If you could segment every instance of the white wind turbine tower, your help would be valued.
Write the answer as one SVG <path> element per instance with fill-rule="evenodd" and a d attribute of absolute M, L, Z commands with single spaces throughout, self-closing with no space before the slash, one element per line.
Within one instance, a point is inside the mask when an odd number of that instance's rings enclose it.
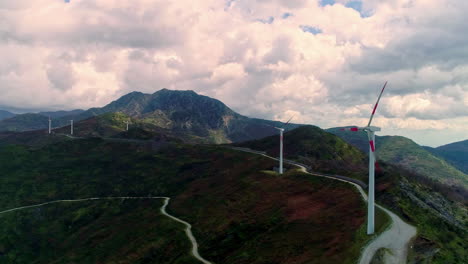
<path fill-rule="evenodd" d="M 125 121 L 126 125 L 126 131 L 130 130 L 129 129 L 129 121 L 127 121 L 129 120 Z"/>
<path fill-rule="evenodd" d="M 341 130 L 347 130 L 355 132 L 359 131 L 363 131 L 367 133 L 369 141 L 369 175 L 368 206 L 368 219 L 367 234 L 370 235 L 374 233 L 374 220 L 375 198 L 375 167 L 376 163 L 375 150 L 375 132 L 382 130 L 378 127 L 370 126 L 377 108 L 381 97 L 388 82 L 385 82 L 377 101 L 374 107 L 369 121 L 366 127 L 355 127 L 345 128 Z"/>
<path fill-rule="evenodd" d="M 74 126 L 73 120 L 70 120 L 71 124 L 71 129 L 70 133 L 72 136 L 74 131 L 73 128 L 73 124 Z"/>
<path fill-rule="evenodd" d="M 283 133 L 285 129 L 285 128 L 291 120 L 293 118 L 291 117 L 283 127 L 279 128 L 278 127 L 274 127 L 274 128 L 279 130 L 280 132 L 280 151 L 279 168 L 279 174 L 283 174 Z"/>
<path fill-rule="evenodd" d="M 48 134 L 51 134 L 51 119 L 49 115 L 48 124 L 49 122 L 48 130 Z"/>

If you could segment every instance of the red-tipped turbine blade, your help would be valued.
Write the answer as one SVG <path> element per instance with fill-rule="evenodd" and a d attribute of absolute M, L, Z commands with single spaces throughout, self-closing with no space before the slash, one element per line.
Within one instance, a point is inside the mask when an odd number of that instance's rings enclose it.
<path fill-rule="evenodd" d="M 374 154 L 375 151 L 375 145 L 373 140 L 370 140 L 369 142 L 371 150 Z"/>
<path fill-rule="evenodd" d="M 351 131 L 355 132 L 359 131 L 359 128 L 357 127 L 351 127 L 349 128 L 342 128 L 339 130 L 344 131 Z"/>
<path fill-rule="evenodd" d="M 384 91 L 387 84 L 387 81 L 386 81 L 382 89 L 380 94 L 379 95 L 378 99 L 373 109 L 369 122 L 367 126 L 370 126 L 371 123 L 374 115 L 378 106 L 380 99 Z"/>
<path fill-rule="evenodd" d="M 372 155 L 374 160 L 375 169 L 380 172 L 381 170 L 379 165 L 377 161 L 377 159 L 375 153 L 375 144 L 373 140 L 370 140 L 369 142 L 371 150 L 371 154 L 370 152 L 369 155 Z"/>

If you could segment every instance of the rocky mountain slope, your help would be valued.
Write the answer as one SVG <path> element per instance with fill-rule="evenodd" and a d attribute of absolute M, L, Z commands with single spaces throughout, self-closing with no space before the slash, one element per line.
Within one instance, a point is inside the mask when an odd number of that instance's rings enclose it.
<path fill-rule="evenodd" d="M 214 143 L 225 143 L 236 142 L 260 138 L 278 133 L 273 126 L 282 126 L 281 122 L 250 118 L 238 114 L 219 101 L 210 97 L 199 95 L 192 91 L 175 91 L 163 89 L 152 94 L 146 94 L 138 92 L 132 92 L 101 108 L 93 108 L 77 114 L 62 116 L 53 120 L 53 127 L 67 126 L 71 119 L 78 121 L 83 120 L 107 113 L 114 113 L 118 112 L 126 115 L 134 123 L 149 130 L 154 129 L 166 129 L 179 134 L 185 133 L 187 137 L 193 137 L 197 142 Z M 46 128 L 48 124 L 42 116 L 35 116 L 37 120 L 28 120 L 23 117 L 0 121 L 0 130 L 17 131 Z M 299 125 L 289 124 L 288 129 L 294 128 Z"/>

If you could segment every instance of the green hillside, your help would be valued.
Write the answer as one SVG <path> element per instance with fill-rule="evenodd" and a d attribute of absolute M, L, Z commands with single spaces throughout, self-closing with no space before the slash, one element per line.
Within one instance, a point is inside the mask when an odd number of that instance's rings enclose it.
<path fill-rule="evenodd" d="M 110 113 L 76 123 L 77 127 L 91 137 L 93 130 L 112 137 L 79 139 L 73 139 L 60 135 L 60 129 L 53 135 L 22 133 L 12 133 L 0 140 L 5 145 L 0 150 L 0 210 L 52 200 L 101 196 L 171 196 L 172 200 L 168 209 L 170 213 L 193 224 L 193 231 L 199 242 L 202 256 L 217 263 L 354 263 L 358 257 L 360 250 L 370 238 L 365 235 L 365 205 L 356 190 L 350 185 L 333 180 L 304 174 L 288 165 L 286 173 L 281 177 L 271 170 L 277 166 L 277 162 L 258 155 L 231 150 L 223 146 L 203 145 L 184 145 L 177 134 L 162 130 L 157 133 L 149 131 L 133 118 L 130 131 L 125 131 L 121 123 L 129 117 L 122 113 Z M 463 242 L 468 221 L 466 191 L 449 187 L 439 182 L 381 161 L 381 170 L 376 173 L 377 201 L 396 212 L 404 219 L 418 227 L 419 234 L 410 253 L 410 260 L 415 262 L 444 263 L 463 263 L 467 256 Z M 82 247 L 66 247 L 87 238 L 96 239 L 106 245 L 106 251 L 136 252 L 125 263 L 158 263 L 153 253 L 161 247 L 139 241 L 133 243 L 109 242 L 116 231 L 123 237 L 131 237 L 134 229 L 112 224 L 110 218 L 87 218 L 86 229 L 59 229 L 70 224 L 69 219 L 80 211 L 79 206 L 66 211 L 59 208 L 50 213 L 53 217 L 59 216 L 51 227 L 44 218 L 29 219 L 27 210 L 6 220 L 4 233 L 0 233 L 0 250 L 4 258 L 29 260 L 39 250 L 59 261 L 67 262 L 74 256 L 81 256 L 106 263 L 113 263 L 110 256 Z M 367 181 L 367 160 L 366 155 L 337 137 L 314 126 L 306 126 L 284 133 L 285 158 L 302 162 L 312 167 L 314 171 L 339 174 Z M 278 135 L 244 143 L 239 146 L 266 151 L 273 156 L 278 156 Z M 115 218 L 138 217 L 157 210 L 144 202 L 142 206 L 134 204 L 135 211 L 123 212 L 112 203 L 104 206 L 123 213 Z M 58 237 L 81 238 L 57 248 L 42 246 L 51 234 Z M 191 263 L 188 255 L 173 255 L 177 248 L 160 256 L 176 263 Z M 19 142 L 41 142 L 32 147 L 15 145 L 5 146 L 13 134 Z M 376 222 L 380 230 L 385 227 L 388 220 L 379 210 Z M 38 229 L 31 238 L 22 235 L 8 236 L 13 232 L 24 234 Z M 143 235 L 144 241 L 154 241 L 151 232 Z M 21 254 L 13 247 L 14 243 L 22 243 Z M 177 240 L 176 244 L 183 247 L 184 241 Z M 15 217 L 26 220 L 14 222 Z M 152 226 L 164 224 L 154 221 Z M 63 128 L 65 134 L 69 128 Z"/>
<path fill-rule="evenodd" d="M 465 141 L 456 142 L 438 147 L 437 148 L 423 147 L 430 152 L 444 159 L 452 165 L 458 169 L 468 175 L 468 140 L 463 140 Z"/>
<path fill-rule="evenodd" d="M 192 247 L 183 230 L 184 226 L 161 214 L 158 209 L 162 206 L 162 200 L 114 200 L 110 201 L 93 201 L 63 204 L 57 204 L 5 214 L 0 219 L 0 227 L 1 263 L 95 263 L 174 263 L 195 264 L 200 262 L 188 254 Z"/>
<path fill-rule="evenodd" d="M 432 154 L 411 140 L 407 138 L 399 136 L 376 136 L 376 151 L 377 159 L 388 163 L 398 165 L 408 170 L 431 178 L 446 184 L 454 186 L 462 186 L 468 189 L 468 175 L 458 170 L 443 159 Z M 368 142 L 367 135 L 362 132 L 355 132 L 341 131 L 338 127 L 326 130 L 340 137 L 349 143 L 357 147 L 368 154 Z"/>
<path fill-rule="evenodd" d="M 307 165 L 311 167 L 312 171 L 327 173 L 338 173 L 362 180 L 367 178 L 367 160 L 365 155 L 360 151 L 338 137 L 319 128 L 314 126 L 303 126 L 284 133 L 284 158 L 294 160 Z M 265 151 L 270 155 L 274 157 L 279 157 L 279 132 L 278 135 L 267 137 L 263 139 L 236 144 L 237 146 L 248 147 L 257 150 Z"/>
<path fill-rule="evenodd" d="M 123 142 L 95 138 L 60 142 L 39 148 L 31 148 L 17 145 L 0 148 L 0 210 L 59 199 L 105 196 L 169 196 L 173 198 L 168 209 L 170 213 L 191 223 L 203 256 L 218 263 L 345 263 L 355 263 L 361 249 L 370 238 L 365 235 L 365 205 L 357 191 L 351 185 L 331 180 L 312 177 L 291 169 L 283 178 L 270 171 L 276 163 L 269 159 L 216 146 L 191 146 L 170 143 L 154 151 L 151 144 Z M 166 258 L 168 263 L 187 263 L 185 251 L 181 252 L 185 242 L 173 234 L 174 225 L 157 220 L 159 204 L 147 202 L 132 204 L 110 202 L 102 204 L 85 203 L 82 208 L 77 204 L 70 206 L 55 205 L 50 207 L 19 212 L 1 218 L 0 241 L 1 261 L 20 263 L 41 263 L 45 259 L 50 263 L 66 263 L 78 257 L 102 263 L 113 263 L 114 257 L 128 253 L 121 263 L 159 263 L 158 258 Z M 379 215 L 380 228 L 385 227 L 386 219 Z M 40 251 L 43 258 L 34 258 Z M 150 232 L 162 226 L 158 233 Z M 139 218 L 142 226 L 135 226 Z M 21 242 L 22 248 L 13 247 Z"/>
<path fill-rule="evenodd" d="M 400 165 L 405 168 L 412 170 L 420 174 L 425 175 L 444 183 L 451 185 L 468 187 L 468 175 L 461 172 L 449 164 L 444 160 L 431 154 L 408 138 L 396 136 L 384 136 L 380 138 L 380 147 L 377 151 L 378 158 L 391 163 Z"/>
<path fill-rule="evenodd" d="M 468 256 L 465 249 L 468 223 L 468 193 L 466 189 L 455 186 L 451 186 L 426 176 L 414 173 L 400 166 L 380 161 L 380 168 L 376 172 L 376 192 L 377 202 L 397 213 L 403 219 L 418 227 L 418 235 L 410 252 L 409 263 L 465 263 Z M 316 127 L 306 126 L 291 131 L 284 134 L 285 158 L 304 163 L 310 166 L 316 171 L 321 172 L 335 173 L 345 176 L 356 178 L 367 182 L 367 159 L 364 154 L 335 136 Z M 276 136 L 237 145 L 244 147 L 249 147 L 256 150 L 265 151 L 274 157 L 278 156 L 279 136 Z M 385 138 L 379 140 L 381 148 L 389 150 L 385 154 L 391 157 L 393 143 L 390 147 L 385 147 Z M 356 137 L 354 142 L 363 141 L 361 137 Z M 402 142 L 407 144 L 406 139 L 402 137 Z M 397 150 L 401 148 L 395 143 Z"/>
<path fill-rule="evenodd" d="M 48 117 L 38 114 L 27 113 L 27 114 L 16 115 L 16 116 L 10 118 L 4 119 L 0 121 L 0 131 L 20 131 L 18 132 L 33 130 L 44 129 L 48 127 Z"/>

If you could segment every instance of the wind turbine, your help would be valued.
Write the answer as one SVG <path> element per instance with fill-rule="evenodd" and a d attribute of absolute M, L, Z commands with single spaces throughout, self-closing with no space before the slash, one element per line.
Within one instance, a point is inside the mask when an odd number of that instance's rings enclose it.
<path fill-rule="evenodd" d="M 74 133 L 73 128 L 73 120 L 70 120 L 71 124 L 71 129 L 70 134 L 73 135 L 73 131 Z"/>
<path fill-rule="evenodd" d="M 293 118 L 291 117 L 281 128 L 275 127 L 274 128 L 280 131 L 280 151 L 279 168 L 279 174 L 283 174 L 283 133 L 285 129 L 285 128 L 291 120 Z"/>
<path fill-rule="evenodd" d="M 126 131 L 130 130 L 129 129 L 129 121 L 127 121 L 129 120 L 125 121 L 126 125 Z"/>
<path fill-rule="evenodd" d="M 356 132 L 359 131 L 363 131 L 367 133 L 368 138 L 369 142 L 369 179 L 368 202 L 368 219 L 367 234 L 370 235 L 374 233 L 374 220 L 375 198 L 375 167 L 376 163 L 375 150 L 375 132 L 379 131 L 382 129 L 374 126 L 370 126 L 377 108 L 381 97 L 387 84 L 386 81 L 380 93 L 376 103 L 374 107 L 368 123 L 366 127 L 353 127 L 340 129 Z"/>
<path fill-rule="evenodd" d="M 51 134 L 51 119 L 49 115 L 48 123 L 49 121 L 48 134 Z"/>

